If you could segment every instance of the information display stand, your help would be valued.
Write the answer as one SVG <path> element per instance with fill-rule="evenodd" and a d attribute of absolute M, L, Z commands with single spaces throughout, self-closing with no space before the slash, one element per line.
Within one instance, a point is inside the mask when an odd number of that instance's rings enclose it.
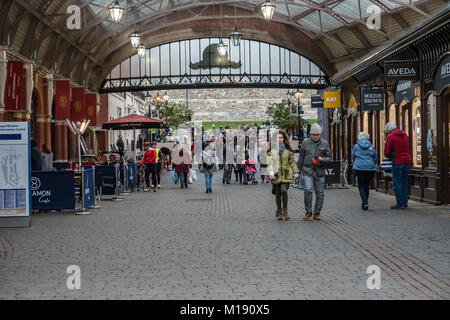
<path fill-rule="evenodd" d="M 30 227 L 31 223 L 31 213 L 32 209 L 31 200 L 30 175 L 31 177 L 30 144 L 30 126 L 29 122 L 0 122 L 0 227 Z"/>

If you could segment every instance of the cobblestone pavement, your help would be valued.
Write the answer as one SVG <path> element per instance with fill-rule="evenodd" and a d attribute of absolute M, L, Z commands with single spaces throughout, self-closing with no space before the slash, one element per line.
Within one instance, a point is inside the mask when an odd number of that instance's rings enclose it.
<path fill-rule="evenodd" d="M 289 205 L 290 221 L 276 221 L 275 216 L 275 203 L 269 184 L 260 185 L 221 185 L 221 172 L 215 175 L 212 194 L 204 194 L 203 178 L 183 190 L 169 182 L 170 174 L 164 174 L 162 188 L 158 193 L 131 193 L 122 202 L 102 201 L 102 209 L 93 210 L 90 216 L 77 216 L 70 212 L 58 213 L 40 213 L 33 216 L 31 229 L 0 229 L 0 299 L 291 299 L 449 299 L 450 255 L 450 210 L 446 207 L 437 207 L 411 201 L 408 210 L 394 211 L 388 209 L 393 202 L 392 196 L 372 192 L 368 211 L 361 211 L 358 189 L 327 189 L 321 221 L 303 221 L 303 192 L 297 189 L 289 189 Z M 367 268 L 370 264 L 381 267 L 381 290 L 367 289 Z M 81 290 L 68 290 L 66 284 L 69 275 L 65 271 L 70 264 L 81 268 Z"/>

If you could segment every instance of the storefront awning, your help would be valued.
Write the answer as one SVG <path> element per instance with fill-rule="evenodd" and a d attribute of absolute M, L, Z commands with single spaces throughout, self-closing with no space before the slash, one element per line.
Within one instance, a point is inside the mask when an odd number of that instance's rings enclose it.
<path fill-rule="evenodd" d="M 164 121 L 147 117 L 142 116 L 135 114 L 130 115 L 126 116 L 120 118 L 109 121 L 102 124 L 102 129 L 120 130 L 139 129 L 164 128 L 168 128 L 168 125 Z"/>

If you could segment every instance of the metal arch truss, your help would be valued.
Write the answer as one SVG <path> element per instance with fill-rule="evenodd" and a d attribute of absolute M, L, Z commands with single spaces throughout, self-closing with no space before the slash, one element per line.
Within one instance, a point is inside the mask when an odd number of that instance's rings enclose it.
<path fill-rule="evenodd" d="M 190 75 L 186 74 L 180 75 L 149 77 L 105 79 L 99 92 L 102 93 L 141 91 L 181 89 L 195 89 L 218 88 L 278 88 L 313 89 L 321 90 L 329 86 L 328 78 L 325 76 L 301 75 L 301 76 L 296 75 L 280 74 L 276 75 L 270 74 L 245 74 L 235 74 L 231 75 L 221 74 L 199 75 Z"/>
<path fill-rule="evenodd" d="M 228 50 L 224 56 L 219 55 L 217 48 L 220 38 L 199 38 L 176 41 L 149 48 L 141 58 L 136 54 L 126 59 L 112 69 L 100 87 L 100 92 L 140 91 L 168 89 L 246 87 L 283 88 L 325 89 L 329 84 L 328 76 L 313 61 L 298 53 L 282 47 L 261 41 L 242 39 L 239 46 L 232 46 L 229 39 L 223 39 L 228 46 Z"/>

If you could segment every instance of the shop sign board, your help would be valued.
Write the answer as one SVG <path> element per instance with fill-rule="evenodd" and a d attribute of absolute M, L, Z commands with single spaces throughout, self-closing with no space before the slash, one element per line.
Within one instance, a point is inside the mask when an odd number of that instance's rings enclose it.
<path fill-rule="evenodd" d="M 3 217 L 29 217 L 31 213 L 30 176 L 31 171 L 29 122 L 0 122 L 0 219 Z"/>
<path fill-rule="evenodd" d="M 324 103 L 322 98 L 321 95 L 311 95 L 311 107 L 314 108 L 322 108 L 324 107 Z"/>
<path fill-rule="evenodd" d="M 363 112 L 364 111 L 370 111 L 383 110 L 384 108 L 384 94 L 382 89 L 363 89 L 362 92 L 362 99 L 361 103 Z"/>
<path fill-rule="evenodd" d="M 341 106 L 341 100 L 340 95 L 341 97 L 341 92 L 339 91 L 325 91 L 324 94 L 324 108 L 340 108 Z"/>
<path fill-rule="evenodd" d="M 435 92 L 439 95 L 441 94 L 443 90 L 449 86 L 450 86 L 450 54 L 447 54 L 441 61 L 435 72 L 434 83 L 435 88 Z"/>
<path fill-rule="evenodd" d="M 386 62 L 385 67 L 385 72 L 384 70 L 386 80 L 396 80 L 394 81 L 403 80 L 415 80 L 419 79 L 419 68 L 417 62 Z"/>
<path fill-rule="evenodd" d="M 402 100 L 406 100 L 407 102 L 411 102 L 414 96 L 414 89 L 413 82 L 411 81 L 400 81 L 396 87 L 395 94 L 395 104 L 398 105 L 400 104 Z"/>

